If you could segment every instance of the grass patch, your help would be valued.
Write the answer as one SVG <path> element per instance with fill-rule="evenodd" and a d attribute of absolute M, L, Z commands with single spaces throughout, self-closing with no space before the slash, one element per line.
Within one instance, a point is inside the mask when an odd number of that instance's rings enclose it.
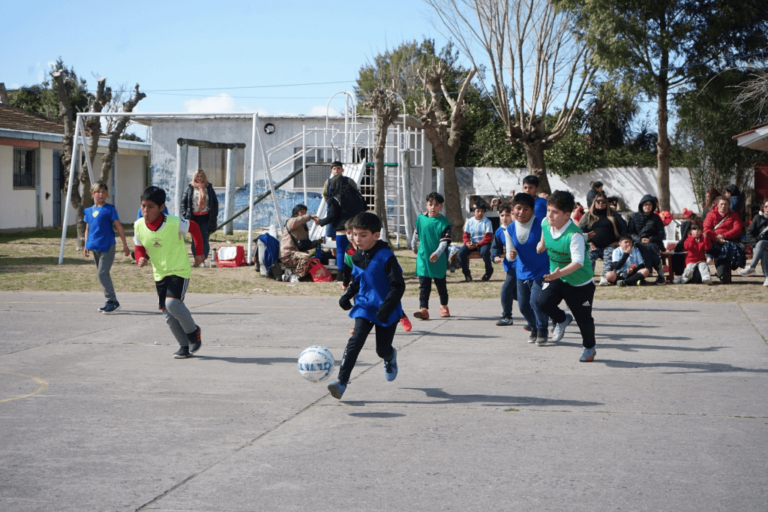
<path fill-rule="evenodd" d="M 76 250 L 75 229 L 70 227 L 66 241 L 64 264 L 58 266 L 61 230 L 49 229 L 0 234 L 0 291 L 64 291 L 101 292 L 92 257 L 87 259 Z M 595 300 L 653 300 L 727 302 L 747 304 L 768 303 L 768 294 L 762 285 L 763 276 L 741 277 L 734 273 L 733 285 L 677 285 L 630 287 L 621 288 L 614 286 L 597 288 Z M 263 294 L 287 296 L 338 296 L 341 288 L 337 283 L 285 283 L 262 277 L 251 266 L 229 269 L 193 268 L 189 289 L 190 293 L 253 295 Z M 482 283 L 483 265 L 481 260 L 470 260 L 475 282 L 465 282 L 460 271 L 448 275 L 450 297 L 458 299 L 498 299 L 506 274 L 498 267 L 490 281 Z M 111 274 L 117 292 L 155 292 L 151 268 L 140 269 L 119 252 L 120 243 L 118 239 L 118 252 Z M 415 275 L 415 257 L 412 251 L 402 248 L 394 250 L 404 271 L 406 286 L 406 297 L 418 297 L 418 279 Z M 246 245 L 247 232 L 237 232 L 232 235 L 224 235 L 217 232 L 210 237 L 211 247 L 229 244 Z M 129 247 L 133 247 L 133 225 L 125 225 Z M 601 261 L 596 272 L 599 277 Z"/>
<path fill-rule="evenodd" d="M 507 408 L 509 409 L 505 409 L 504 412 L 519 412 L 519 409 L 513 408 Z"/>

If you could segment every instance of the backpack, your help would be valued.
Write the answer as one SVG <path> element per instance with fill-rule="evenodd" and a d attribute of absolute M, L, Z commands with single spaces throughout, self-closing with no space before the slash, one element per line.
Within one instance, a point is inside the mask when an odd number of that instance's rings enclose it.
<path fill-rule="evenodd" d="M 367 211 L 368 207 L 367 203 L 358 188 L 357 188 L 348 185 L 344 187 L 345 193 L 342 195 L 340 194 L 335 197 L 341 206 L 342 208 L 342 217 L 345 219 L 350 219 L 359 214 Z M 345 183 L 349 184 L 349 178 L 344 177 Z"/>

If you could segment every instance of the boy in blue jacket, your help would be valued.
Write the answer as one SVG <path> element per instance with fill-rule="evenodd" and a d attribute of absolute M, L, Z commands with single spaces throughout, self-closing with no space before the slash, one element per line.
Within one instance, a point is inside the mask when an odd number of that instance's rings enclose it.
<path fill-rule="evenodd" d="M 358 356 L 363 347 L 368 336 L 375 326 L 376 332 L 376 352 L 384 361 L 385 377 L 386 381 L 394 381 L 398 372 L 396 352 L 392 345 L 397 326 L 403 313 L 400 301 L 406 288 L 400 265 L 385 241 L 379 240 L 382 222 L 373 212 L 364 212 L 353 218 L 351 225 L 357 250 L 352 257 L 353 268 L 352 273 L 353 281 L 341 297 L 339 303 L 343 310 L 351 310 L 349 316 L 355 320 L 354 332 L 349 340 L 342 359 L 337 380 L 327 386 L 334 398 L 340 399 L 345 391 Z M 355 302 L 353 307 L 350 301 L 354 298 Z"/>
<path fill-rule="evenodd" d="M 513 301 L 517 298 L 517 280 L 515 270 L 515 262 L 507 259 L 505 247 L 507 240 L 506 230 L 513 221 L 512 206 L 507 204 L 502 207 L 499 212 L 500 227 L 496 230 L 492 244 L 491 255 L 495 263 L 503 263 L 503 267 L 506 273 L 506 278 L 501 290 L 502 317 L 496 322 L 496 326 L 509 326 L 513 325 L 512 312 Z"/>

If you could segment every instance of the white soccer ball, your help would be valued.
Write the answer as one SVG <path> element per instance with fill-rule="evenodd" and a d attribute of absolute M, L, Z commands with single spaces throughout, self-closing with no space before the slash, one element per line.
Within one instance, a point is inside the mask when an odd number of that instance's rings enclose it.
<path fill-rule="evenodd" d="M 334 358 L 330 350 L 325 347 L 319 346 L 311 346 L 303 351 L 298 359 L 298 369 L 301 375 L 307 380 L 314 383 L 320 382 L 329 378 L 334 368 L 335 362 Z"/>

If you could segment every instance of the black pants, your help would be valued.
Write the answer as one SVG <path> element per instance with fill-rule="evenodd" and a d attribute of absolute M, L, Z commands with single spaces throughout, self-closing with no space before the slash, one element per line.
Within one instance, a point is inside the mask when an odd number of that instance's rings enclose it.
<path fill-rule="evenodd" d="M 556 323 L 563 323 L 566 318 L 565 312 L 558 306 L 564 299 L 580 329 L 584 348 L 592 348 L 596 345 L 595 334 L 595 328 L 592 311 L 595 288 L 594 282 L 578 287 L 570 285 L 558 279 L 545 285 L 537 300 L 537 307 Z"/>
<path fill-rule="evenodd" d="M 464 276 L 471 276 L 469 265 L 469 254 L 474 251 L 478 251 L 485 264 L 485 274 L 489 276 L 493 274 L 494 270 L 491 260 L 491 244 L 486 244 L 478 248 L 470 249 L 465 245 L 461 247 L 458 252 L 458 259 L 462 269 Z"/>
<path fill-rule="evenodd" d="M 371 330 L 376 326 L 376 351 L 378 356 L 386 360 L 390 360 L 394 354 L 392 345 L 398 324 L 398 321 L 387 327 L 379 326 L 363 318 L 355 318 L 354 334 L 350 337 L 341 362 L 338 378 L 339 382 L 343 384 L 348 383 L 359 354 L 362 349 Z"/>
<path fill-rule="evenodd" d="M 640 252 L 646 266 L 651 272 L 655 271 L 661 276 L 660 268 L 662 263 L 661 261 L 660 248 L 654 243 L 642 244 L 644 243 L 636 243 L 635 246 Z"/>
<path fill-rule="evenodd" d="M 440 305 L 447 305 L 449 299 L 446 278 L 432 278 L 420 276 L 419 279 L 419 298 L 420 308 L 424 308 L 428 309 L 430 305 L 428 305 L 431 292 L 432 281 L 434 280 L 440 299 Z"/>

